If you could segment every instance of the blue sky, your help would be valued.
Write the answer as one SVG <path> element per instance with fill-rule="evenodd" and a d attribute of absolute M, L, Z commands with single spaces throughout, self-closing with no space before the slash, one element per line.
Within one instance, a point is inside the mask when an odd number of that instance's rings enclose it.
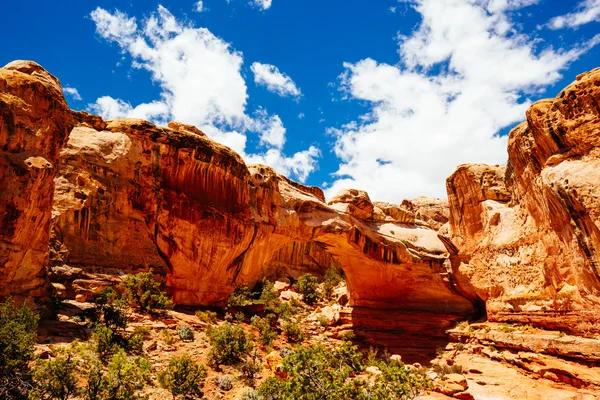
<path fill-rule="evenodd" d="M 107 118 L 126 116 L 143 117 L 163 124 L 172 119 L 197 125 L 212 137 L 239 151 L 248 162 L 265 162 L 295 179 L 323 187 L 330 194 L 345 186 L 368 190 L 373 199 L 395 202 L 420 195 L 444 196 L 445 179 L 460 162 L 506 163 L 506 133 L 524 118 L 524 112 L 531 101 L 555 95 L 580 73 L 600 66 L 599 39 L 600 1 L 516 0 L 362 0 L 203 0 L 201 13 L 196 1 L 66 1 L 56 2 L 10 2 L 4 5 L 0 32 L 4 39 L 0 65 L 19 58 L 37 61 L 62 81 L 71 108 L 96 111 Z"/>

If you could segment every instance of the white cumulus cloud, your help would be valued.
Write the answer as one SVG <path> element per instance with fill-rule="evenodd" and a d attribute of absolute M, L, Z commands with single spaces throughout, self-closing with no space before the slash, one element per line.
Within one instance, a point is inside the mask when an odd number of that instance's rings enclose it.
<path fill-rule="evenodd" d="M 194 5 L 194 11 L 198 12 L 202 12 L 206 10 L 204 6 L 204 4 L 202 0 L 198 0 Z"/>
<path fill-rule="evenodd" d="M 317 150 L 310 149 L 288 156 L 283 153 L 286 131 L 278 115 L 268 115 L 262 108 L 255 119 L 247 115 L 247 85 L 241 73 L 243 55 L 205 28 L 198 28 L 182 23 L 164 7 L 159 6 L 157 11 L 149 16 L 139 25 L 136 19 L 118 11 L 111 13 L 99 7 L 90 14 L 99 35 L 108 41 L 116 42 L 124 53 L 130 56 L 135 68 L 147 70 L 161 91 L 160 98 L 148 103 L 133 105 L 124 100 L 106 96 L 101 97 L 88 108 L 108 119 L 123 117 L 133 117 L 147 119 L 160 124 L 173 120 L 195 125 L 214 139 L 230 147 L 252 162 L 263 160 L 283 174 L 289 173 L 304 181 L 316 167 Z M 247 153 L 247 132 L 258 132 L 261 146 L 267 147 L 257 154 Z"/>
<path fill-rule="evenodd" d="M 251 0 L 251 4 L 261 9 L 266 10 L 270 8 L 272 4 L 272 0 Z"/>
<path fill-rule="evenodd" d="M 561 78 L 561 70 L 596 43 L 598 38 L 580 47 L 566 51 L 543 47 L 532 38 L 521 32 L 508 11 L 536 3 L 532 0 L 505 1 L 501 0 L 412 0 L 408 1 L 422 17 L 420 25 L 409 36 L 399 37 L 399 64 L 391 65 L 369 59 L 345 64 L 345 71 L 341 78 L 341 87 L 347 98 L 370 103 L 370 111 L 350 124 L 329 129 L 336 139 L 334 151 L 341 161 L 335 180 L 327 190 L 329 196 L 342 188 L 353 187 L 367 190 L 373 199 L 395 202 L 421 195 L 445 197 L 445 180 L 459 164 L 480 162 L 505 165 L 507 136 L 499 136 L 499 131 L 524 119 L 524 113 L 531 102 L 528 98 Z"/>
<path fill-rule="evenodd" d="M 288 75 L 281 73 L 276 66 L 269 64 L 263 64 L 255 61 L 251 66 L 251 70 L 254 75 L 254 81 L 257 85 L 266 87 L 266 89 L 283 97 L 291 96 L 292 97 L 297 97 L 301 96 L 301 92 L 292 79 Z"/>
<path fill-rule="evenodd" d="M 575 28 L 588 23 L 600 21 L 600 0 L 585 0 L 578 4 L 574 12 L 551 19 L 548 25 L 551 29 Z"/>
<path fill-rule="evenodd" d="M 77 89 L 72 87 L 67 86 L 63 88 L 63 92 L 67 95 L 68 95 L 75 100 L 78 101 L 82 100 L 82 98 L 80 94 Z"/>

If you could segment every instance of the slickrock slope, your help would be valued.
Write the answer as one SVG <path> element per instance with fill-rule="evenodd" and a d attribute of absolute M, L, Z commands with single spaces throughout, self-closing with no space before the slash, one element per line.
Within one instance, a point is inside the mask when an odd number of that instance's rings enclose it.
<path fill-rule="evenodd" d="M 59 152 L 70 132 L 70 112 L 64 99 L 59 81 L 34 62 L 15 61 L 0 69 L 0 298 L 11 295 L 18 297 L 27 295 L 44 296 L 46 289 L 44 276 L 48 255 L 50 212 L 52 206 L 53 180 L 56 174 Z"/>
<path fill-rule="evenodd" d="M 460 251 L 454 262 L 459 280 L 470 280 L 478 295 L 485 300 L 489 320 L 528 322 L 544 327 L 586 333 L 600 331 L 600 154 L 600 68 L 580 76 L 555 99 L 537 102 L 527 111 L 527 121 L 513 129 L 509 137 L 509 160 L 507 168 L 481 165 L 462 165 L 447 181 L 450 210 L 450 222 L 454 242 Z"/>

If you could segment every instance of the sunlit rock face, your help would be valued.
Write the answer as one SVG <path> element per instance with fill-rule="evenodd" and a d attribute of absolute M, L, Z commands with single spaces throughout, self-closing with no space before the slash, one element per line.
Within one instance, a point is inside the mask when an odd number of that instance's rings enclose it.
<path fill-rule="evenodd" d="M 45 271 L 48 255 L 50 216 L 54 186 L 53 180 L 57 172 L 57 163 L 60 150 L 66 141 L 70 130 L 70 112 L 64 98 L 59 81 L 34 62 L 26 61 L 15 61 L 0 69 L 0 298 L 9 296 L 24 297 L 29 295 L 44 297 L 46 293 Z"/>
<path fill-rule="evenodd" d="M 460 166 L 447 182 L 452 240 L 459 247 L 462 264 L 456 269 L 459 280 L 469 280 L 480 297 L 486 301 L 488 317 L 493 320 L 528 322 L 544 327 L 583 332 L 600 330 L 600 190 L 600 69 L 579 76 L 554 99 L 537 102 L 527 111 L 527 121 L 513 129 L 509 136 L 507 168 L 479 165 Z"/>
<path fill-rule="evenodd" d="M 449 254 L 436 232 L 423 223 L 396 213 L 382 211 L 374 218 L 375 208 L 365 192 L 346 191 L 327 204 L 320 189 L 303 186 L 275 173 L 271 168 L 260 165 L 247 167 L 237 154 L 202 135 L 173 123 L 170 128 L 160 128 L 140 120 L 117 120 L 93 126 L 82 118 L 61 154 L 62 168 L 57 178 L 53 214 L 57 238 L 68 250 L 68 264 L 73 267 L 131 271 L 151 268 L 165 276 L 167 287 L 177 303 L 189 305 L 222 305 L 235 286 L 254 283 L 265 276 L 286 274 L 297 277 L 300 270 L 322 272 L 331 267 L 341 267 L 347 275 L 351 305 L 359 307 L 415 310 L 452 313 L 461 318 L 475 311 L 472 302 L 456 291 L 445 265 Z"/>

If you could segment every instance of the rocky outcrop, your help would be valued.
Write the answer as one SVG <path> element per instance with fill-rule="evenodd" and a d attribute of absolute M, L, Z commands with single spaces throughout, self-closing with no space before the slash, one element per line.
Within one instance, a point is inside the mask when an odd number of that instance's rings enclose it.
<path fill-rule="evenodd" d="M 60 150 L 66 141 L 70 130 L 70 112 L 64 98 L 59 81 L 37 64 L 29 61 L 15 61 L 0 69 L 0 280 L 0 299 L 9 295 L 20 297 L 29 295 L 43 297 L 46 293 L 45 268 L 48 258 L 48 249 L 50 226 L 50 212 L 52 207 L 53 181 L 58 169 L 58 158 Z"/>
<path fill-rule="evenodd" d="M 556 98 L 535 103 L 527 113 L 527 120 L 510 132 L 508 149 L 509 159 L 507 168 L 481 165 L 462 166 L 447 180 L 453 241 L 461 251 L 454 261 L 458 279 L 470 281 L 478 295 L 486 301 L 488 316 L 491 320 L 525 322 L 539 326 L 583 333 L 600 332 L 600 230 L 600 68 L 580 76 Z"/>
<path fill-rule="evenodd" d="M 448 253 L 436 232 L 424 224 L 414 225 L 399 224 L 393 216 L 374 217 L 374 206 L 365 192 L 347 191 L 326 204 L 320 189 L 303 186 L 275 173 L 271 168 L 259 165 L 247 167 L 236 153 L 181 125 L 170 124 L 170 128 L 161 128 L 140 120 L 114 120 L 93 128 L 82 118 L 61 154 L 62 166 L 57 182 L 53 213 L 57 240 L 68 250 L 67 264 L 85 270 L 118 269 L 124 272 L 151 268 L 166 278 L 166 286 L 177 303 L 191 305 L 221 305 L 237 285 L 254 283 L 263 277 L 281 272 L 277 266 L 294 259 L 300 266 L 310 264 L 323 270 L 332 266 L 343 268 L 347 277 L 351 304 L 357 307 L 432 311 L 462 317 L 476 312 L 471 300 L 464 297 L 453 285 L 445 265 Z"/>

